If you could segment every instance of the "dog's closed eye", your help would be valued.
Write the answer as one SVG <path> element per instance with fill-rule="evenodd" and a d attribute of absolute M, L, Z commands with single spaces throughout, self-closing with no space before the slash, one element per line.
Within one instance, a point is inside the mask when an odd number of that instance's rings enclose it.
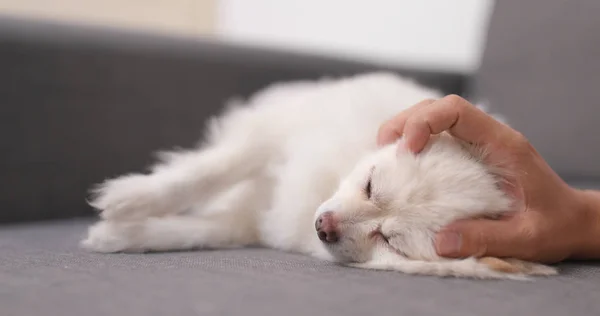
<path fill-rule="evenodd" d="M 365 193 L 366 193 L 368 199 L 371 199 L 372 187 L 372 180 L 370 176 L 369 178 L 366 185 L 365 189 Z"/>
<path fill-rule="evenodd" d="M 382 233 L 383 239 L 384 241 L 389 250 L 395 253 L 404 257 L 408 257 L 406 253 L 402 250 L 403 246 L 402 247 L 403 243 L 401 241 L 399 244 L 399 239 L 402 239 L 402 235 L 384 236 Z"/>
<path fill-rule="evenodd" d="M 370 171 L 369 176 L 365 185 L 365 186 L 364 190 L 367 197 L 367 199 L 371 199 L 372 195 L 372 178 L 374 167 L 372 167 Z"/>

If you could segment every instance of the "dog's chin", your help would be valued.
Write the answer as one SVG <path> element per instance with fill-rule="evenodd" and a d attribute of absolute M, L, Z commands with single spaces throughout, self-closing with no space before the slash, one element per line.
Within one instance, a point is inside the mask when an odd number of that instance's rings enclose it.
<path fill-rule="evenodd" d="M 360 260 L 356 260 L 355 258 L 349 256 L 345 256 L 338 252 L 334 251 L 332 251 L 329 246 L 328 248 L 326 245 L 328 252 L 333 260 L 333 262 L 340 264 L 359 263 Z"/>
<path fill-rule="evenodd" d="M 363 262 L 368 261 L 368 258 L 361 258 L 360 254 L 348 250 L 344 248 L 343 244 L 339 243 L 332 244 L 330 243 L 322 242 L 322 244 L 326 250 L 333 260 L 335 262 L 341 264 L 359 263 Z"/>

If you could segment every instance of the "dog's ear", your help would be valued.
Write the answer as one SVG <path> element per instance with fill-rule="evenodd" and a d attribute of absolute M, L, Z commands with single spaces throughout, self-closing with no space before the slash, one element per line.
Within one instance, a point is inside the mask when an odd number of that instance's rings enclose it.
<path fill-rule="evenodd" d="M 517 263 L 511 263 L 507 261 L 498 258 L 492 257 L 484 257 L 477 260 L 481 263 L 485 264 L 489 268 L 495 271 L 507 273 L 525 273 L 525 266 Z"/>
<path fill-rule="evenodd" d="M 549 266 L 544 265 L 520 260 L 511 258 L 502 259 L 494 257 L 482 257 L 477 261 L 484 264 L 489 268 L 493 270 L 498 272 L 515 274 L 534 275 L 553 275 L 557 274 L 557 270 Z"/>

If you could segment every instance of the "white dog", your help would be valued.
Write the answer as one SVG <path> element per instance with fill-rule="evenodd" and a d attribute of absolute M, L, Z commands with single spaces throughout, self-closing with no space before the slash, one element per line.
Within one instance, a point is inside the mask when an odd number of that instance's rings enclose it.
<path fill-rule="evenodd" d="M 108 180 L 94 189 L 94 197 L 90 204 L 101 211 L 102 220 L 91 227 L 82 245 L 89 250 L 100 252 L 134 252 L 260 246 L 304 254 L 348 266 L 370 269 L 394 270 L 411 274 L 488 278 L 527 279 L 527 275 L 553 275 L 557 270 L 548 266 L 511 259 L 490 258 L 451 260 L 438 257 L 433 246 L 433 236 L 442 226 L 460 218 L 497 215 L 510 209 L 511 201 L 499 188 L 500 177 L 481 162 L 481 152 L 445 134 L 434 137 L 424 151 L 417 155 L 402 150 L 395 144 L 379 148 L 376 143 L 376 134 L 381 124 L 405 108 L 425 99 L 441 97 L 440 93 L 393 74 L 371 73 L 347 78 L 283 83 L 268 87 L 242 104 L 231 105 L 221 116 L 210 121 L 205 142 L 192 150 L 159 153 L 160 162 L 154 166 L 149 174 L 131 174 Z"/>

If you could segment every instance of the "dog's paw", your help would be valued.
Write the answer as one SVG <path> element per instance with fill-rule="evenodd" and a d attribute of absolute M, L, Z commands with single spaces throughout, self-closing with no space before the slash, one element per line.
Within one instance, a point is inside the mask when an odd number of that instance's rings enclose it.
<path fill-rule="evenodd" d="M 100 215 L 103 219 L 116 220 L 121 220 L 142 219 L 151 216 L 161 215 L 163 208 L 161 202 L 165 200 L 162 198 L 159 184 L 150 176 L 137 174 L 120 177 L 106 181 L 92 190 L 92 199 L 88 203 L 93 207 L 100 211 Z"/>
<path fill-rule="evenodd" d="M 125 223 L 102 221 L 95 224 L 89 228 L 87 238 L 80 242 L 81 247 L 90 251 L 104 253 L 129 252 L 139 252 L 136 249 L 137 240 L 142 228 L 139 223 Z"/>

